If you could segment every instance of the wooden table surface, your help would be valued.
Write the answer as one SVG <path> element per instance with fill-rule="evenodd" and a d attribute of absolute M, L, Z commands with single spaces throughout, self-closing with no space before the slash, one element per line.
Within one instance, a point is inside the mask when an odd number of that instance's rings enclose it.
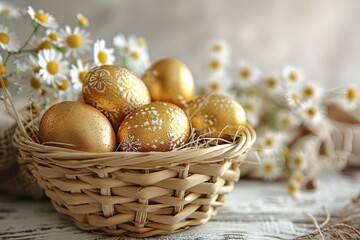
<path fill-rule="evenodd" d="M 343 207 L 350 203 L 351 199 L 359 195 L 360 191 L 360 171 L 356 171 L 349 176 L 337 173 L 324 175 L 319 180 L 319 188 L 312 192 L 303 192 L 297 197 L 290 197 L 286 191 L 286 182 L 266 182 L 241 180 L 230 195 L 226 205 L 207 224 L 183 232 L 156 238 L 157 239 L 273 239 L 290 239 L 316 230 L 309 216 L 304 213 L 307 212 L 321 222 L 325 219 L 324 207 L 331 213 L 331 220 L 335 221 Z M 35 202 L 23 200 L 17 200 L 0 193 L 0 239 L 134 239 L 122 237 L 112 237 L 85 232 L 74 227 L 66 217 L 55 212 L 48 200 Z"/>

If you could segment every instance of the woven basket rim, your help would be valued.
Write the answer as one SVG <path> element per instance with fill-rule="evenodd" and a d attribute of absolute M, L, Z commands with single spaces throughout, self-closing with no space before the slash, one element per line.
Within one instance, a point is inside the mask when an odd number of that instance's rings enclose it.
<path fill-rule="evenodd" d="M 165 152 L 109 152 L 97 153 L 85 152 L 56 146 L 44 145 L 37 142 L 30 136 L 25 129 L 30 127 L 30 124 L 23 124 L 17 127 L 13 139 L 14 145 L 23 150 L 32 152 L 33 158 L 45 158 L 54 164 L 63 167 L 74 168 L 106 165 L 107 166 L 145 168 L 152 168 L 167 165 L 179 165 L 185 163 L 207 163 L 218 162 L 222 159 L 232 159 L 241 155 L 251 147 L 255 140 L 256 134 L 253 128 L 248 123 L 244 124 L 238 134 L 239 136 L 237 142 L 217 145 L 205 148 L 187 148 Z"/>

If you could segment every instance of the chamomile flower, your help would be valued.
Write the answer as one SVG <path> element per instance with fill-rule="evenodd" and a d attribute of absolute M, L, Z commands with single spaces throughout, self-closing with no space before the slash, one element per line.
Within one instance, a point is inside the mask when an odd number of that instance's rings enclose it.
<path fill-rule="evenodd" d="M 128 42 L 131 50 L 131 48 L 139 48 L 140 51 L 147 51 L 147 47 L 145 39 L 142 37 L 138 37 L 133 35 L 129 37 Z"/>
<path fill-rule="evenodd" d="M 288 165 L 291 170 L 296 171 L 300 171 L 305 170 L 308 166 L 308 160 L 304 152 L 300 151 L 293 151 L 289 159 Z"/>
<path fill-rule="evenodd" d="M 0 75 L 6 74 L 7 72 L 7 68 L 3 63 L 3 59 L 1 55 L 0 56 Z"/>
<path fill-rule="evenodd" d="M 212 55 L 209 60 L 208 69 L 210 70 L 211 74 L 220 75 L 224 74 L 225 72 L 226 63 L 224 62 L 222 58 L 217 55 Z"/>
<path fill-rule="evenodd" d="M 112 48 L 106 48 L 106 44 L 105 40 L 101 39 L 99 39 L 95 42 L 94 46 L 93 55 L 94 59 L 94 63 L 97 65 L 113 64 L 115 58 L 113 54 L 114 53 L 114 49 Z"/>
<path fill-rule="evenodd" d="M 293 112 L 286 110 L 281 110 L 278 114 L 277 116 L 280 129 L 285 130 L 293 129 L 299 125 L 299 120 L 295 116 Z"/>
<path fill-rule="evenodd" d="M 20 45 L 19 41 L 16 35 L 13 33 L 9 31 L 8 27 L 4 26 L 5 25 L 0 25 L 0 47 L 5 50 L 10 51 L 16 51 L 19 49 Z"/>
<path fill-rule="evenodd" d="M 77 16 L 78 24 L 83 27 L 88 27 L 89 25 L 89 21 L 87 17 L 80 13 L 79 13 L 75 16 Z"/>
<path fill-rule="evenodd" d="M 276 74 L 272 74 L 265 76 L 263 79 L 262 86 L 265 92 L 273 96 L 280 93 L 282 89 L 281 86 L 281 81 L 280 77 Z"/>
<path fill-rule="evenodd" d="M 295 172 L 292 172 L 290 179 L 291 180 L 292 180 L 299 184 L 299 185 L 303 183 L 304 179 L 304 176 L 302 172 L 298 171 L 293 171 Z"/>
<path fill-rule="evenodd" d="M 288 190 L 289 194 L 293 196 L 298 194 L 300 189 L 300 184 L 297 182 L 293 180 L 290 180 L 288 183 Z"/>
<path fill-rule="evenodd" d="M 40 67 L 41 68 L 39 72 L 42 77 L 48 84 L 54 86 L 52 87 L 57 87 L 58 82 L 66 78 L 66 75 L 68 71 L 68 63 L 67 61 L 62 59 L 63 57 L 61 53 L 56 51 L 53 49 L 47 50 L 49 49 L 41 50 L 38 54 L 39 58 L 38 62 Z"/>
<path fill-rule="evenodd" d="M 210 93 L 215 93 L 227 95 L 229 96 L 230 93 L 229 90 L 231 86 L 230 78 L 229 80 L 226 76 L 216 77 L 218 76 L 210 76 L 210 80 L 208 80 L 204 86 L 205 90 L 205 92 Z"/>
<path fill-rule="evenodd" d="M 288 107 L 293 110 L 298 109 L 302 104 L 303 103 L 302 94 L 299 88 L 297 87 L 293 87 L 295 88 L 288 88 L 285 93 L 284 98 L 285 96 L 285 102 Z"/>
<path fill-rule="evenodd" d="M 55 19 L 51 14 L 47 13 L 42 10 L 37 11 L 37 12 L 30 6 L 29 6 L 27 11 L 30 16 L 32 20 L 44 27 L 54 29 L 58 27 L 58 24 Z"/>
<path fill-rule="evenodd" d="M 259 69 L 254 66 L 251 65 L 246 62 L 242 61 L 241 60 L 238 64 L 236 71 L 237 71 L 237 76 L 235 84 L 240 87 L 248 87 L 257 84 L 260 79 L 261 73 Z"/>
<path fill-rule="evenodd" d="M 317 85 L 310 83 L 306 83 L 302 88 L 302 95 L 305 101 L 306 100 L 313 100 L 320 99 L 322 96 L 322 92 L 320 88 L 321 87 L 315 86 Z"/>
<path fill-rule="evenodd" d="M 121 56 L 122 54 L 122 57 L 125 53 L 129 52 L 130 48 L 130 45 L 126 38 L 124 34 L 120 33 L 114 37 L 113 42 L 114 46 L 119 50 Z"/>
<path fill-rule="evenodd" d="M 266 180 L 274 180 L 280 177 L 282 170 L 283 167 L 282 166 L 281 162 L 274 156 L 266 156 L 261 157 L 261 163 L 259 167 L 258 168 L 258 176 Z"/>
<path fill-rule="evenodd" d="M 212 53 L 219 56 L 224 62 L 226 62 L 230 60 L 230 48 L 228 44 L 223 40 L 221 39 L 220 39 L 213 41 L 210 45 L 211 53 Z"/>
<path fill-rule="evenodd" d="M 5 89 L 9 92 L 11 96 L 15 96 L 19 94 L 22 90 L 22 88 L 15 79 L 11 78 L 10 77 L 5 75 L 1 75 L 0 78 L 0 98 L 3 98 L 5 95 L 4 90 L 5 92 Z"/>
<path fill-rule="evenodd" d="M 49 39 L 45 38 L 41 38 L 37 36 L 34 36 L 30 41 L 30 46 L 38 51 L 45 49 L 49 49 L 53 48 L 53 44 Z"/>
<path fill-rule="evenodd" d="M 57 43 L 59 41 L 59 37 L 58 33 L 54 30 L 50 29 L 47 29 L 46 34 L 46 36 L 50 42 L 55 43 Z"/>
<path fill-rule="evenodd" d="M 90 63 L 86 63 L 84 64 L 79 58 L 76 63 L 76 65 L 71 65 L 70 75 L 74 90 L 80 92 L 82 88 L 83 84 L 83 82 L 87 73 L 88 73 L 91 67 L 91 65 Z"/>
<path fill-rule="evenodd" d="M 11 19 L 12 18 L 17 18 L 21 16 L 20 11 L 20 10 L 13 5 L 8 3 L 2 2 L 0 2 L 0 16 Z"/>
<path fill-rule="evenodd" d="M 241 105 L 244 109 L 246 114 L 247 120 L 251 125 L 256 127 L 259 123 L 260 118 L 259 114 L 260 115 L 261 98 L 255 96 L 251 97 L 244 96 L 239 99 L 238 100 Z"/>
<path fill-rule="evenodd" d="M 67 57 L 71 55 L 72 57 L 76 58 L 83 54 L 91 49 L 91 44 L 92 42 L 89 37 L 90 37 L 90 33 L 85 31 L 85 30 L 78 27 L 76 27 L 72 30 L 69 26 L 66 26 L 65 29 L 61 29 L 59 32 L 59 45 L 67 47 L 67 50 L 65 56 Z"/>
<path fill-rule="evenodd" d="M 346 90 L 346 104 L 345 104 L 348 109 L 355 109 L 357 106 L 358 95 L 358 91 L 357 87 L 353 86 L 349 86 Z"/>
<path fill-rule="evenodd" d="M 40 69 L 41 69 L 39 65 L 38 60 L 34 55 L 30 54 L 22 57 L 14 62 L 17 69 L 23 74 L 34 74 L 39 73 Z"/>
<path fill-rule="evenodd" d="M 148 68 L 150 65 L 150 60 L 147 51 L 144 51 L 138 47 L 132 47 L 129 52 L 125 66 L 126 67 L 133 72 L 139 76 L 142 76 Z"/>
<path fill-rule="evenodd" d="M 282 149 L 283 145 L 283 135 L 277 132 L 271 130 L 267 128 L 264 128 L 259 130 L 259 135 L 262 137 L 259 137 L 258 142 L 258 143 L 271 153 L 272 152 L 277 152 Z"/>
<path fill-rule="evenodd" d="M 322 120 L 324 115 L 324 111 L 321 106 L 317 103 L 313 101 L 308 101 L 303 103 L 299 110 L 299 111 L 304 121 L 311 124 L 317 124 Z"/>
<path fill-rule="evenodd" d="M 298 86 L 302 83 L 304 79 L 304 75 L 302 71 L 300 69 L 293 67 L 289 66 L 285 66 L 282 73 L 283 82 L 284 80 L 284 85 L 288 87 L 293 87 Z"/>

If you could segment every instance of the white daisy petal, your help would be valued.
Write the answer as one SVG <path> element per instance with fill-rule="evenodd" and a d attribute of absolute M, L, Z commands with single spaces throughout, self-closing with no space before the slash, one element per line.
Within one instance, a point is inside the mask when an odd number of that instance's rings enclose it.
<path fill-rule="evenodd" d="M 113 55 L 114 50 L 111 48 L 106 48 L 106 44 L 105 40 L 101 39 L 99 39 L 95 42 L 93 50 L 93 56 L 95 65 L 99 65 L 112 64 L 114 63 L 115 58 Z"/>
<path fill-rule="evenodd" d="M 47 28 L 54 29 L 58 27 L 58 24 L 55 19 L 51 14 L 47 13 L 42 10 L 36 11 L 30 6 L 29 6 L 27 11 L 32 20 L 44 27 Z"/>
<path fill-rule="evenodd" d="M 8 27 L 4 26 L 5 25 L 0 25 L 0 48 L 1 48 L 8 51 L 16 51 L 19 49 L 20 45 L 20 43 L 16 35 L 9 30 Z"/>

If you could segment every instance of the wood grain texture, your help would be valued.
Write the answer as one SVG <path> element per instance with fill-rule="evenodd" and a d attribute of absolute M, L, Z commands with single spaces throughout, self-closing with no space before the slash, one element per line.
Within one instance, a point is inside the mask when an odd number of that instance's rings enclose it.
<path fill-rule="evenodd" d="M 315 229 L 309 217 L 304 214 L 305 210 L 313 215 L 320 223 L 326 218 L 321 206 L 326 206 L 330 213 L 333 221 L 335 221 L 343 207 L 360 193 L 360 170 L 349 176 L 337 174 L 329 174 L 322 177 L 319 181 L 319 189 L 314 192 L 304 192 L 298 197 L 287 196 L 285 183 L 279 182 L 269 183 L 241 180 L 230 195 L 227 204 L 206 225 L 183 232 L 151 239 L 243 239 L 287 239 L 306 234 Z M 70 223 L 65 216 L 55 212 L 49 201 L 36 202 L 21 200 L 16 200 L 4 195 L 0 195 L 0 239 L 135 239 L 120 237 L 109 237 L 102 235 L 97 235 L 79 230 Z"/>

